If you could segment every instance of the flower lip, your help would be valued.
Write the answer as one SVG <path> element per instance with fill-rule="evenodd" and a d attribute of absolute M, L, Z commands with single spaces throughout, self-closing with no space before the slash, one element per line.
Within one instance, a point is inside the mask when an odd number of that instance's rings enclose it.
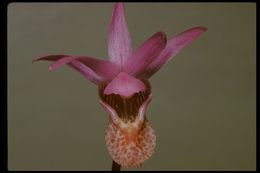
<path fill-rule="evenodd" d="M 129 97 L 136 93 L 147 90 L 146 89 L 146 87 L 144 83 L 140 80 L 124 72 L 120 72 L 106 87 L 104 91 L 104 94 L 108 95 L 111 94 L 118 94 L 121 96 L 125 97 Z"/>

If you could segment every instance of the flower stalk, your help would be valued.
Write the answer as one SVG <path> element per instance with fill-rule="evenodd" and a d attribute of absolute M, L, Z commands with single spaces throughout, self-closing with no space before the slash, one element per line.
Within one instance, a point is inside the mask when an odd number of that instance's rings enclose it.
<path fill-rule="evenodd" d="M 121 169 L 121 165 L 120 165 L 113 160 L 112 165 L 112 171 L 120 171 Z"/>

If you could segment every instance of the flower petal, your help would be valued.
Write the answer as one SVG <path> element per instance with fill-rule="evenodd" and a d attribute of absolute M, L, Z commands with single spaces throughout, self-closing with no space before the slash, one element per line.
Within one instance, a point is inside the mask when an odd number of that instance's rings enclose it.
<path fill-rule="evenodd" d="M 165 48 L 167 40 L 164 32 L 157 32 L 142 44 L 142 45 L 133 56 L 129 59 L 127 61 L 124 65 L 124 71 L 125 71 L 133 76 L 135 76 L 137 77 L 142 74 L 142 73 L 149 64 L 157 57 L 158 57 L 162 50 Z"/>
<path fill-rule="evenodd" d="M 91 69 L 87 66 L 80 62 L 76 60 L 74 60 L 68 64 L 69 66 L 78 71 L 88 80 L 92 82 L 97 85 L 99 85 L 102 81 L 106 80 L 108 80 L 103 77 L 97 74 Z"/>
<path fill-rule="evenodd" d="M 59 59 L 54 62 L 49 66 L 49 70 L 51 71 L 56 69 L 62 66 L 63 65 L 67 64 L 75 59 L 75 57 L 67 56 L 64 57 Z"/>
<path fill-rule="evenodd" d="M 49 66 L 49 70 L 53 70 L 58 68 L 62 66 L 63 65 L 67 64 L 71 67 L 78 71 L 82 74 L 89 80 L 95 83 L 96 84 L 100 83 L 102 81 L 109 80 L 116 76 L 120 69 L 117 65 L 107 61 L 96 59 L 90 57 L 63 55 L 48 55 L 50 56 L 46 56 L 35 59 L 33 62 L 41 60 L 56 61 Z"/>
<path fill-rule="evenodd" d="M 128 57 L 129 58 L 132 54 L 131 38 L 130 36 L 125 18 L 124 13 L 124 4 L 122 3 L 116 3 L 114 7 L 113 13 L 110 25 L 109 32 L 109 42 L 108 49 L 110 60 L 110 61 L 120 65 L 122 65 Z"/>
<path fill-rule="evenodd" d="M 195 27 L 185 31 L 172 38 L 168 41 L 166 46 L 157 59 L 155 59 L 152 63 L 148 65 L 145 71 L 145 72 L 140 76 L 148 79 L 149 78 L 155 73 L 165 64 L 168 62 L 178 53 L 185 47 L 189 45 L 191 42 L 197 38 L 208 29 L 204 28 L 206 27 L 198 26 L 200 27 Z"/>
<path fill-rule="evenodd" d="M 104 94 L 108 95 L 111 94 L 119 94 L 120 96 L 129 97 L 136 93 L 141 91 L 145 91 L 146 87 L 144 83 L 140 80 L 133 77 L 124 72 L 120 72 L 117 77 L 112 80 L 106 87 L 104 91 Z"/>
<path fill-rule="evenodd" d="M 92 69 L 98 74 L 107 78 L 111 79 L 115 77 L 120 71 L 120 66 L 109 61 L 102 60 L 89 57 L 80 57 L 76 58 L 78 60 L 82 63 L 86 65 Z"/>

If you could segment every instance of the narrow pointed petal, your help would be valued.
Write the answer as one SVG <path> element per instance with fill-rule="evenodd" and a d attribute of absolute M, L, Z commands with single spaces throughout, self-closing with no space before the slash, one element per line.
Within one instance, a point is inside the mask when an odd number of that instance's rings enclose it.
<path fill-rule="evenodd" d="M 74 60 L 68 64 L 71 67 L 82 74 L 86 79 L 92 82 L 97 85 L 98 85 L 105 80 L 107 80 L 107 79 L 101 76 L 96 73 L 91 69 L 87 66 L 76 60 Z"/>
<path fill-rule="evenodd" d="M 115 4 L 110 25 L 109 32 L 109 42 L 108 49 L 110 60 L 110 61 L 120 65 L 122 65 L 125 61 L 127 59 L 132 55 L 132 51 L 131 40 L 126 21 L 124 11 L 124 4 L 121 2 Z"/>
<path fill-rule="evenodd" d="M 72 57 L 68 56 L 70 57 L 65 57 L 58 60 L 57 60 L 50 65 L 49 68 L 50 71 L 54 70 L 62 66 L 63 65 L 64 65 L 74 60 L 76 58 Z"/>
<path fill-rule="evenodd" d="M 133 56 L 129 59 L 127 61 L 124 65 L 124 71 L 125 71 L 130 74 L 137 77 L 143 73 L 143 72 L 146 68 L 155 58 L 159 56 L 159 55 L 165 47 L 167 42 L 166 36 L 164 32 L 157 32 L 151 37 L 142 44 L 142 45 Z"/>
<path fill-rule="evenodd" d="M 46 56 L 35 59 L 33 62 L 40 61 L 40 60 L 55 61 L 49 68 L 49 70 L 53 70 L 58 68 L 66 64 L 78 71 L 82 74 L 89 80 L 95 83 L 95 84 L 99 84 L 102 81 L 109 80 L 116 76 L 119 70 L 119 66 L 116 65 L 108 61 L 105 61 L 88 57 L 79 56 L 59 55 L 48 55 L 50 56 Z"/>
<path fill-rule="evenodd" d="M 158 58 L 155 59 L 152 63 L 148 65 L 142 76 L 143 77 L 148 79 L 149 78 L 155 73 L 164 65 L 170 61 L 174 56 L 180 52 L 180 51 L 191 43 L 203 33 L 207 30 L 205 27 L 198 26 L 200 27 L 195 27 L 185 31 L 172 38 L 168 41 L 166 46 L 164 50 L 161 53 Z"/>
<path fill-rule="evenodd" d="M 72 68 L 79 72 L 88 80 L 92 82 L 97 85 L 101 83 L 101 82 L 105 80 L 105 78 L 101 76 L 96 73 L 91 69 L 87 66 L 83 64 L 77 60 L 71 57 L 66 57 L 61 59 L 60 59 L 53 63 L 49 68 L 51 71 L 58 68 L 62 65 L 64 65 L 66 64 Z"/>
<path fill-rule="evenodd" d="M 86 65 L 92 69 L 98 74 L 105 77 L 106 78 L 112 79 L 113 78 L 120 72 L 120 66 L 109 61 L 102 60 L 89 57 L 79 57 L 75 59 L 79 60 L 82 63 Z"/>

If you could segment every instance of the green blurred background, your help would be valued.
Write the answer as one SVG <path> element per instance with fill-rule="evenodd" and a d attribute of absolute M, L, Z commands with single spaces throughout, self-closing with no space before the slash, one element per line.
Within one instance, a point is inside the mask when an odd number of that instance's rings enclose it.
<path fill-rule="evenodd" d="M 148 116 L 157 134 L 157 147 L 154 155 L 139 168 L 123 169 L 124 170 L 255 170 L 256 166 L 256 4 L 252 3 L 126 3 L 126 16 L 133 43 L 135 49 L 145 40 L 154 33 L 160 30 L 165 32 L 169 38 L 191 27 L 201 25 L 206 26 L 209 30 L 192 44 L 181 52 L 151 79 L 154 98 L 148 110 Z M 77 72 L 67 67 L 63 67 L 53 72 L 48 71 L 49 62 L 31 63 L 32 59 L 40 55 L 57 54 L 86 55 L 107 59 L 107 36 L 110 19 L 112 13 L 113 3 L 10 3 L 8 8 L 8 170 L 111 170 L 111 159 L 106 149 L 104 138 L 108 120 L 108 116 L 100 105 L 96 86 L 86 80 Z"/>

